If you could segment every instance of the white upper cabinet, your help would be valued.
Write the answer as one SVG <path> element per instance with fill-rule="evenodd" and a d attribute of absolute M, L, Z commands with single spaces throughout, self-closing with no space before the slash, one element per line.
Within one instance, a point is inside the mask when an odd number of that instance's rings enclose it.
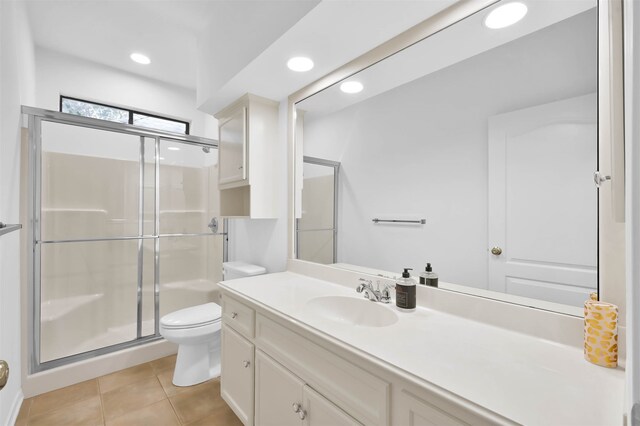
<path fill-rule="evenodd" d="M 277 218 L 276 193 L 277 178 L 285 166 L 284 158 L 277 157 L 278 111 L 278 102 L 250 94 L 246 94 L 242 97 L 215 115 L 219 125 L 219 180 L 221 217 Z"/>
<path fill-rule="evenodd" d="M 224 121 L 219 123 L 219 183 L 220 187 L 227 186 L 235 186 L 248 184 L 246 169 L 246 157 L 247 137 L 246 132 L 247 128 L 246 117 L 247 109 L 244 107 L 239 108 Z"/>

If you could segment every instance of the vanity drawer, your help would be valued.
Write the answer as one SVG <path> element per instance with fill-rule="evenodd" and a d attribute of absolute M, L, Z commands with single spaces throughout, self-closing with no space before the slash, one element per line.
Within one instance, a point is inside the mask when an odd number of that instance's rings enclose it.
<path fill-rule="evenodd" d="M 222 299 L 222 317 L 226 324 L 227 324 L 246 337 L 250 338 L 254 338 L 254 333 L 255 311 L 251 308 L 235 299 L 226 295 L 224 295 Z"/>
<path fill-rule="evenodd" d="M 327 350 L 270 319 L 258 314 L 256 318 L 256 346 L 263 350 L 358 421 L 368 425 L 389 425 L 390 403 L 390 384 Z"/>

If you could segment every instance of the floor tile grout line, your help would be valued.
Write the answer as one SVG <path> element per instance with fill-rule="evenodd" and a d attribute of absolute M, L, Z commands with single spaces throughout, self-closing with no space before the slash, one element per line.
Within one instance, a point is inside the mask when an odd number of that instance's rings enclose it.
<path fill-rule="evenodd" d="M 173 367 L 163 369 L 163 370 L 159 371 L 156 373 L 156 377 L 160 383 L 165 393 L 166 397 L 170 405 L 174 415 L 179 424 L 184 426 L 187 423 L 183 423 L 179 416 L 171 399 L 171 398 L 162 384 L 162 383 L 159 376 L 161 373 L 165 373 L 168 369 L 174 371 L 175 369 L 175 364 Z M 171 383 L 173 383 L 172 380 Z"/>
<path fill-rule="evenodd" d="M 167 397 L 175 416 L 178 421 L 178 422 L 180 425 L 184 425 L 186 423 L 183 423 L 170 397 Z"/>
<path fill-rule="evenodd" d="M 168 398 L 165 392 L 165 398 L 160 399 L 143 405 L 138 406 L 134 411 L 137 411 L 150 406 Z M 131 412 L 129 412 L 118 415 L 109 421 L 113 421 L 116 419 L 125 415 L 129 414 Z M 155 378 L 158 384 L 163 390 L 162 385 L 157 377 L 158 376 L 151 376 Z M 104 406 L 103 409 L 103 413 L 105 425 L 106 425 L 106 413 L 104 413 Z M 143 380 L 147 380 L 151 378 L 151 377 L 148 377 Z M 112 392 L 112 390 L 111 390 L 106 393 Z"/>
<path fill-rule="evenodd" d="M 28 426 L 31 408 L 33 401 L 33 399 L 31 398 L 27 398 L 28 404 L 28 408 L 27 406 L 26 413 L 25 426 Z M 22 405 L 24 405 L 25 401 L 24 398 L 21 406 L 21 410 L 22 409 Z"/>
<path fill-rule="evenodd" d="M 103 396 L 100 383 L 99 378 L 95 379 L 97 383 L 99 396 L 100 400 L 100 407 L 102 418 L 103 425 L 106 425 L 106 417 L 104 411 Z"/>
<path fill-rule="evenodd" d="M 157 378 L 158 377 L 154 375 L 150 375 L 150 376 L 139 378 L 134 381 L 130 382 L 124 384 L 111 389 L 110 389 L 102 394 L 105 394 L 110 393 L 114 391 L 118 390 L 124 387 L 139 383 L 139 382 L 153 378 Z"/>

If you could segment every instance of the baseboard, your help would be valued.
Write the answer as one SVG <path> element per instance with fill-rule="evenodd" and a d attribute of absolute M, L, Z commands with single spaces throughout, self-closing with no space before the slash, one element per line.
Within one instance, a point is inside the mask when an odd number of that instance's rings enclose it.
<path fill-rule="evenodd" d="M 19 390 L 15 397 L 10 410 L 10 414 L 8 420 L 7 426 L 11 426 L 15 425 L 18 416 L 24 399 L 24 396 L 22 390 Z"/>

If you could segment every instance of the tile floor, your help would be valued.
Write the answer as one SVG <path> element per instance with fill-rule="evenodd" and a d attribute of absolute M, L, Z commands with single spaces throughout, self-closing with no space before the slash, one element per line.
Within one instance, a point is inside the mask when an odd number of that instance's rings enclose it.
<path fill-rule="evenodd" d="M 171 383 L 175 361 L 175 355 L 136 366 L 101 377 L 27 399 L 23 403 L 15 426 L 69 426 L 73 425 L 90 426 L 104 425 L 109 426 L 133 425 L 138 426 L 184 425 L 195 426 L 238 426 L 242 424 L 221 397 L 219 379 L 214 379 L 196 386 L 186 387 L 176 387 Z"/>

